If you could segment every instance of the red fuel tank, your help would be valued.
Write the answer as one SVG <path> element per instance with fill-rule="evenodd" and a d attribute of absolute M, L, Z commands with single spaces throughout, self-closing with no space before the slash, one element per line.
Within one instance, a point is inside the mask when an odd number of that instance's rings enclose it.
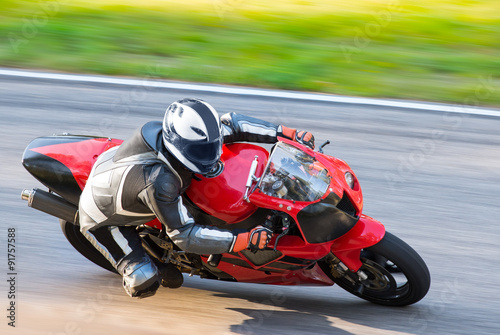
<path fill-rule="evenodd" d="M 221 173 L 215 177 L 209 178 L 199 175 L 200 181 L 193 179 L 189 188 L 187 189 L 186 194 L 196 205 L 207 213 L 228 223 L 234 223 L 239 222 L 247 218 L 257 210 L 256 206 L 243 200 L 246 188 L 245 186 L 252 162 L 258 155 L 258 163 L 255 175 L 259 178 L 264 171 L 265 166 L 267 162 L 269 154 L 264 148 L 252 144 L 244 143 L 235 143 L 222 146 L 223 150 L 221 158 L 223 165 L 223 169 Z"/>

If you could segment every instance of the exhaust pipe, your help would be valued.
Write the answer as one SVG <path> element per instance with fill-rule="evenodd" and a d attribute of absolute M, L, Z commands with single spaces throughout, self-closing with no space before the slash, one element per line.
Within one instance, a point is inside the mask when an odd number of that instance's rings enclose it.
<path fill-rule="evenodd" d="M 28 201 L 28 206 L 74 224 L 77 222 L 78 209 L 75 205 L 56 195 L 36 188 L 32 189 L 33 190 L 26 189 L 22 191 L 21 196 L 22 200 Z"/>

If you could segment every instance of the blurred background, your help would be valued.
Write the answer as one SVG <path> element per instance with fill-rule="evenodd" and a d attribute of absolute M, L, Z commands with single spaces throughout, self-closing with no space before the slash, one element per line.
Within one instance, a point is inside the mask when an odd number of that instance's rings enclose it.
<path fill-rule="evenodd" d="M 6 68 L 133 77 L 144 79 L 131 86 L 10 76 L 0 73 L 0 213 L 2 218 L 0 233 L 0 310 L 7 309 L 7 228 L 16 228 L 17 328 L 10 327 L 1 312 L 0 334 L 189 334 L 348 334 L 363 335 L 440 334 L 499 334 L 500 269 L 496 265 L 499 252 L 500 140 L 498 109 L 473 115 L 466 108 L 455 108 L 454 113 L 378 106 L 226 94 L 191 90 L 154 88 L 151 79 L 212 83 L 319 92 L 344 95 L 443 102 L 464 106 L 500 107 L 500 1 L 397 0 L 317 1 L 173 0 L 0 0 L 0 72 Z M 33 138 L 64 132 L 126 138 L 139 126 L 151 120 L 160 120 L 169 102 L 192 95 L 210 102 L 220 114 L 233 111 L 312 132 L 318 144 L 332 139 L 324 153 L 343 159 L 352 167 L 363 189 L 365 213 L 381 221 L 387 229 L 410 244 L 428 264 L 433 282 L 427 296 L 415 305 L 398 309 L 372 305 L 335 287 L 283 287 L 211 281 L 185 276 L 185 286 L 175 290 L 162 289 L 153 297 L 141 300 L 130 299 L 121 288 L 121 279 L 84 259 L 65 239 L 56 219 L 30 208 L 20 198 L 21 189 L 41 186 L 20 164 L 23 151 Z"/>
<path fill-rule="evenodd" d="M 45 69 L 73 72 L 134 76 L 154 75 L 162 78 L 312 91 L 361 96 L 399 98 L 485 105 L 500 105 L 500 96 L 491 95 L 477 103 L 473 101 L 464 102 L 464 96 L 476 87 L 479 79 L 491 85 L 499 85 L 500 2 L 495 0 L 427 1 L 381 0 L 338 1 L 324 0 L 309 1 L 305 0 L 250 1 L 240 0 L 88 0 L 1 0 L 0 5 L 0 66 Z"/>

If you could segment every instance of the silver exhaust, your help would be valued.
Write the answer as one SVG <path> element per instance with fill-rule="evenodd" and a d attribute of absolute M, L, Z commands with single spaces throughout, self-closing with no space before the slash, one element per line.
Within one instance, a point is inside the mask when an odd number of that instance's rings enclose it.
<path fill-rule="evenodd" d="M 78 207 L 59 196 L 36 188 L 32 189 L 24 189 L 21 194 L 21 199 L 27 201 L 28 201 L 28 206 L 64 220 L 73 224 L 78 223 Z"/>

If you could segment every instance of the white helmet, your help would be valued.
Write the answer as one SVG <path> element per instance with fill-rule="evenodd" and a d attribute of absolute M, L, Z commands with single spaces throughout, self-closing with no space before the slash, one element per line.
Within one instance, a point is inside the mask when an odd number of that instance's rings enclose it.
<path fill-rule="evenodd" d="M 215 109 L 210 105 L 202 100 L 191 98 L 186 98 L 172 103 L 166 110 L 163 122 L 163 142 L 168 151 L 186 167 L 190 171 L 201 174 L 205 174 L 212 170 L 220 158 L 222 150 L 222 128 L 219 117 Z"/>

